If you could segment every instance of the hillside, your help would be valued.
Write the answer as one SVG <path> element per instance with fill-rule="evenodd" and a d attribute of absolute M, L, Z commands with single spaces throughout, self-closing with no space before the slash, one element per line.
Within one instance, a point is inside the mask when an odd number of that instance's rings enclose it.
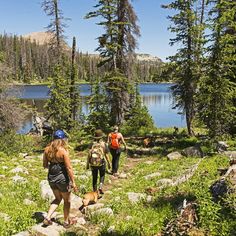
<path fill-rule="evenodd" d="M 48 78 L 52 75 L 52 64 L 54 60 L 54 56 L 49 52 L 47 43 L 50 41 L 51 35 L 45 32 L 34 32 L 22 36 L 10 35 L 5 34 L 0 36 L 0 51 L 3 55 L 4 63 L 12 73 L 13 80 L 18 83 L 36 83 L 47 82 Z M 108 69 L 108 66 L 99 67 L 97 66 L 101 59 L 98 54 L 90 54 L 77 51 L 76 59 L 76 63 L 78 71 L 78 80 L 83 81 L 88 81 L 97 76 L 101 76 L 105 75 Z M 150 82 L 155 81 L 156 75 L 160 74 L 161 66 L 163 62 L 157 57 L 152 56 L 148 54 L 137 54 L 137 60 L 134 64 L 134 77 L 141 82 Z M 65 42 L 66 56 L 70 59 L 71 48 Z"/>
<path fill-rule="evenodd" d="M 136 57 L 138 61 L 142 62 L 157 63 L 163 63 L 163 62 L 159 57 L 150 55 L 151 54 L 137 54 Z"/>
<path fill-rule="evenodd" d="M 30 39 L 31 42 L 34 42 L 34 40 L 37 44 L 42 45 L 47 44 L 50 40 L 52 37 L 52 35 L 50 33 L 46 32 L 34 32 L 21 36 L 26 39 Z"/>
<path fill-rule="evenodd" d="M 49 32 L 33 32 L 25 35 L 23 35 L 23 38 L 32 40 L 30 41 L 33 42 L 35 42 L 34 41 L 40 45 L 44 45 L 48 43 L 50 40 L 52 36 Z M 150 55 L 151 54 L 145 54 L 141 53 L 143 54 L 137 54 L 136 57 L 137 61 L 141 62 L 145 62 L 153 64 L 154 63 L 163 63 L 161 59 L 159 57 Z M 90 53 L 89 52 L 89 56 L 97 58 L 100 56 L 98 54 Z M 69 50 L 70 47 L 65 43 Z"/>
<path fill-rule="evenodd" d="M 35 42 L 39 45 L 45 45 L 49 43 L 53 36 L 51 33 L 47 32 L 34 32 L 21 36 L 25 39 L 29 39 L 32 43 Z M 63 43 L 63 47 L 65 50 L 69 50 L 71 49 L 68 44 L 64 41 Z"/>

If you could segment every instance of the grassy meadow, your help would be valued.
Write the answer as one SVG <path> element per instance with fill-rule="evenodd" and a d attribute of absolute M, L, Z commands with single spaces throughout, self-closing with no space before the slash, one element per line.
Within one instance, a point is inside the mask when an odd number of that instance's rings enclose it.
<path fill-rule="evenodd" d="M 222 155 L 214 154 L 205 157 L 201 162 L 193 177 L 186 182 L 174 187 L 165 187 L 151 194 L 147 193 L 147 188 L 151 187 L 156 188 L 158 179 L 174 179 L 185 174 L 188 170 L 200 160 L 200 158 L 184 158 L 171 161 L 167 160 L 166 154 L 172 151 L 180 150 L 185 147 L 192 145 L 199 141 L 195 138 L 185 138 L 181 137 L 176 139 L 172 144 L 168 143 L 159 146 L 160 154 L 138 158 L 127 158 L 126 153 L 122 153 L 120 164 L 120 172 L 127 174 L 127 179 L 115 179 L 110 175 L 106 174 L 105 187 L 106 194 L 98 201 L 104 203 L 105 207 L 110 207 L 113 211 L 113 216 L 100 215 L 96 215 L 87 219 L 86 227 L 89 231 L 81 231 L 81 229 L 74 228 L 63 234 L 64 236 L 75 235 L 143 235 L 147 236 L 158 235 L 169 221 L 176 218 L 179 213 L 179 209 L 185 198 L 188 201 L 194 201 L 197 205 L 197 226 L 201 231 L 203 235 L 235 235 L 236 223 L 236 218 L 235 211 L 228 207 L 219 203 L 215 203 L 212 199 L 209 188 L 220 177 L 218 169 L 228 167 L 228 157 Z M 42 149 L 39 145 L 24 139 L 27 144 L 24 148 L 17 151 L 27 151 L 30 156 L 24 157 L 18 153 L 11 154 L 2 152 L 0 154 L 1 167 L 0 168 L 0 200 L 0 235 L 5 236 L 12 235 L 28 229 L 38 222 L 34 217 L 35 212 L 47 211 L 50 202 L 41 199 L 39 183 L 47 178 L 47 171 L 42 168 Z M 72 144 L 70 153 L 77 183 L 80 189 L 78 195 L 82 197 L 84 192 L 91 191 L 92 186 L 91 181 L 91 172 L 85 170 L 85 163 L 87 150 L 81 151 L 75 151 Z M 145 197 L 136 203 L 131 203 L 128 197 L 128 192 L 146 194 Z M 14 182 L 14 176 L 19 176 L 26 179 L 22 182 Z M 211 147 L 206 142 L 203 146 L 203 150 L 210 151 Z M 233 196 L 227 199 L 230 204 L 235 204 L 236 200 Z M 159 171 L 159 175 L 149 178 L 145 177 L 151 174 Z M 17 173 L 11 171 L 17 168 L 22 168 L 23 172 Z M 230 141 L 231 149 L 235 148 L 235 141 Z M 57 210 L 62 212 L 62 206 Z M 149 200 L 146 196 L 150 195 Z"/>

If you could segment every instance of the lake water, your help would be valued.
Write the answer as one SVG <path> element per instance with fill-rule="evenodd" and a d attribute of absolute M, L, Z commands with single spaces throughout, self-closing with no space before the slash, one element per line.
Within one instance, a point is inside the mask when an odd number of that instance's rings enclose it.
<path fill-rule="evenodd" d="M 140 92 L 142 99 L 143 104 L 147 107 L 150 114 L 152 116 L 156 126 L 159 127 L 171 127 L 175 126 L 180 127 L 185 127 L 186 125 L 185 119 L 180 115 L 178 114 L 179 110 L 172 109 L 173 105 L 173 99 L 170 90 L 170 86 L 173 84 L 166 84 L 164 83 L 160 84 L 156 84 L 151 83 L 147 84 L 140 84 L 139 86 Z M 19 86 L 19 91 L 17 96 L 25 100 L 28 104 L 32 105 L 34 101 L 34 103 L 37 108 L 39 112 L 43 112 L 43 107 L 46 101 L 49 97 L 49 88 L 44 85 L 27 85 L 25 86 Z M 87 105 L 85 97 L 90 95 L 90 86 L 86 84 L 82 84 L 80 87 L 80 94 L 83 99 L 83 106 L 82 110 L 84 114 L 88 114 L 89 110 L 88 103 Z M 29 131 L 32 127 L 32 121 L 30 116 L 25 121 L 21 128 L 20 133 L 25 133 Z"/>

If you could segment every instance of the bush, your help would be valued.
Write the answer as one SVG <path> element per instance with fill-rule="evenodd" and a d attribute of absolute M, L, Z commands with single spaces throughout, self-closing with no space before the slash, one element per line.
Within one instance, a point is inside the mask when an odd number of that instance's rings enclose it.
<path fill-rule="evenodd" d="M 125 135 L 144 135 L 145 133 L 149 133 L 155 128 L 154 123 L 152 118 L 148 112 L 148 109 L 144 106 L 142 106 L 140 99 L 141 98 L 138 98 L 135 105 L 131 110 L 129 114 L 129 118 L 125 124 L 123 125 L 121 130 L 124 134 Z"/>
<path fill-rule="evenodd" d="M 36 143 L 33 137 L 24 135 L 16 134 L 15 132 L 11 131 L 7 132 L 5 132 L 0 135 L 0 152 L 4 152 L 5 153 L 8 155 L 12 155 L 17 154 L 21 152 L 32 152 L 32 149 L 34 149 L 36 145 Z"/>

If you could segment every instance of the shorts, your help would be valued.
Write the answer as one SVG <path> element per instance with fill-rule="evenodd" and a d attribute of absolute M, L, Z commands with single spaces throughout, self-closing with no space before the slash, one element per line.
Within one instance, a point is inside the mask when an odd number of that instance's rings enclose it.
<path fill-rule="evenodd" d="M 61 192 L 71 192 L 71 188 L 70 184 L 65 182 L 59 183 L 57 183 L 49 182 L 49 184 L 52 190 L 59 190 Z"/>

